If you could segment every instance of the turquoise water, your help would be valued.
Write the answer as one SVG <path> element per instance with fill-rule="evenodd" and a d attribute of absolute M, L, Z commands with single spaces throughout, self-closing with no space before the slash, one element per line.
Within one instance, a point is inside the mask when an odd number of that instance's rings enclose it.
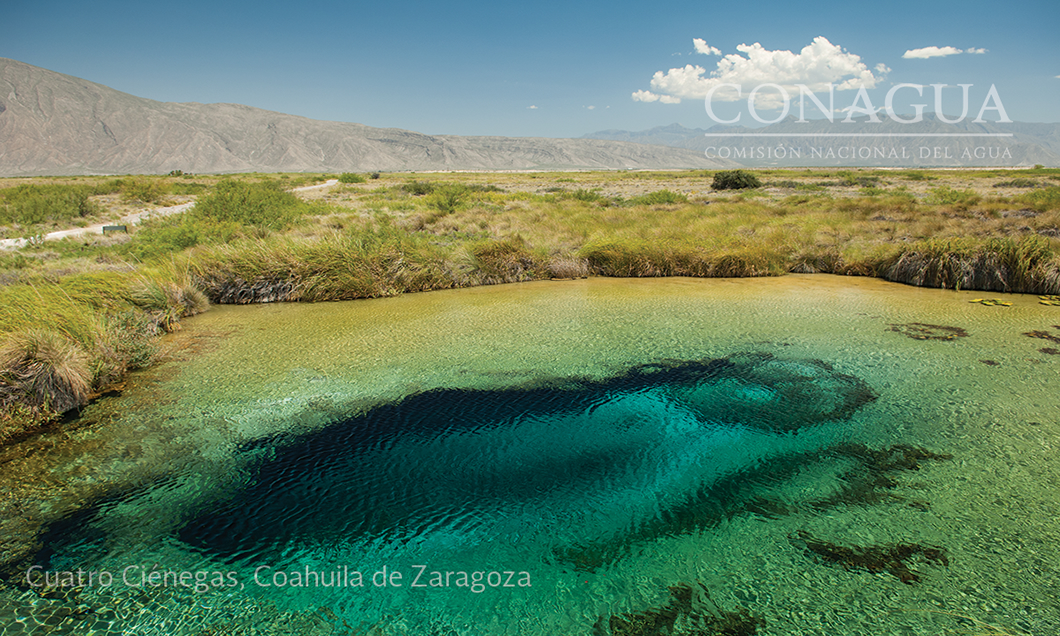
<path fill-rule="evenodd" d="M 5 518 L 5 532 L 24 527 L 23 555 L 0 596 L 4 633 L 65 633 L 664 634 L 942 634 L 994 625 L 1013 633 L 1060 634 L 1060 470 L 1055 455 L 1060 433 L 1060 379 L 1052 336 L 1060 338 L 1060 312 L 1028 296 L 1007 296 L 1012 308 L 968 303 L 979 295 L 824 276 L 792 276 L 773 280 L 591 280 L 504 286 L 347 303 L 217 308 L 192 320 L 169 342 L 175 361 L 91 407 L 65 433 L 46 435 L 4 458 L 4 479 L 22 500 L 20 520 Z"/>

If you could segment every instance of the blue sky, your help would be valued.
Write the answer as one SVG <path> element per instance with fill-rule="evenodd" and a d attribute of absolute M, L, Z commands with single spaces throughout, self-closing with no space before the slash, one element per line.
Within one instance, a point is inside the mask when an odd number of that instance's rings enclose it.
<path fill-rule="evenodd" d="M 816 47 L 836 59 L 818 59 L 816 69 L 862 64 L 873 86 L 866 94 L 880 108 L 888 88 L 898 83 L 972 85 L 970 100 L 973 118 L 993 83 L 1010 119 L 1034 122 L 1060 122 L 1060 2 L 1053 0 L 948 3 L 919 1 L 835 3 L 698 1 L 661 3 L 570 2 L 429 4 L 409 2 L 320 2 L 304 6 L 272 2 L 60 2 L 41 0 L 5 7 L 0 25 L 0 55 L 160 101 L 232 102 L 314 118 L 445 134 L 566 137 L 612 128 L 638 130 L 674 123 L 705 129 L 712 124 L 693 85 L 670 74 L 671 95 L 651 85 L 654 74 L 693 65 L 707 81 L 727 55 L 744 57 L 747 77 L 771 68 L 752 68 L 745 46 L 757 43 L 775 60 L 792 59 L 798 76 L 802 49 L 822 37 L 834 48 Z M 837 91 L 836 108 L 852 104 L 855 91 Z M 718 116 L 730 116 L 745 105 L 738 102 L 718 107 Z M 959 112 L 959 91 L 953 87 L 953 107 Z M 926 92 L 923 101 L 931 112 L 934 99 Z M 790 51 L 793 57 L 775 56 L 776 51 Z M 920 57 L 902 57 L 921 48 Z"/>

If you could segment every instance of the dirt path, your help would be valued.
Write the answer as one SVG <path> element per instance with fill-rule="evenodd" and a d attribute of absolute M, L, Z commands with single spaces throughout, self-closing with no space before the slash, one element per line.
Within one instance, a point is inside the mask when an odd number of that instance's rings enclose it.
<path fill-rule="evenodd" d="M 194 201 L 174 206 L 145 210 L 122 217 L 120 221 L 52 232 L 43 236 L 41 240 L 58 240 L 92 234 L 103 234 L 103 225 L 117 225 L 136 226 L 146 219 L 168 216 L 184 212 L 194 206 Z M 29 238 L 17 238 L 15 239 L 0 239 L 0 249 L 19 249 L 29 244 Z M 332 179 L 323 183 L 291 189 L 293 192 L 302 192 L 334 186 L 338 183 L 338 179 Z"/>

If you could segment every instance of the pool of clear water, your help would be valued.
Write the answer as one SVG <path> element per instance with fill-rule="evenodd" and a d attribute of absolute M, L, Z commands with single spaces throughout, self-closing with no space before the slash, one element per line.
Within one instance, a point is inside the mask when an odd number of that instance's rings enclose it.
<path fill-rule="evenodd" d="M 1011 308 L 969 303 L 982 293 L 917 289 L 869 279 L 792 275 L 777 280 L 597 279 L 489 287 L 346 303 L 219 307 L 191 320 L 167 342 L 173 362 L 136 378 L 123 393 L 94 403 L 75 423 L 5 451 L 2 478 L 15 500 L 5 505 L 4 531 L 13 559 L 0 594 L 0 633 L 274 634 L 940 634 L 995 625 L 1012 633 L 1060 634 L 1060 355 L 1060 311 L 1029 296 L 1005 296 Z"/>

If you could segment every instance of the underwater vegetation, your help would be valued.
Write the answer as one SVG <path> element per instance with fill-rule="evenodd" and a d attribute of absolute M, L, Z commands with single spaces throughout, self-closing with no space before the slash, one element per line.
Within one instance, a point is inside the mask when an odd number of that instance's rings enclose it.
<path fill-rule="evenodd" d="M 1051 342 L 1060 344 L 1060 335 L 1054 335 L 1048 331 L 1044 330 L 1034 330 L 1023 334 L 1023 335 L 1034 338 L 1043 339 Z M 1060 330 L 1060 325 L 1057 325 L 1053 327 Z"/>
<path fill-rule="evenodd" d="M 945 550 L 939 547 L 927 546 L 916 543 L 907 543 L 877 546 L 844 546 L 817 539 L 805 531 L 801 531 L 791 540 L 795 545 L 801 544 L 808 553 L 826 563 L 842 566 L 846 570 L 862 570 L 874 573 L 888 572 L 903 582 L 910 585 L 920 581 L 920 575 L 909 567 L 908 561 L 918 556 L 924 561 L 944 566 L 950 565 Z"/>
<path fill-rule="evenodd" d="M 721 608 L 710 596 L 708 588 L 701 584 L 696 585 L 678 584 L 668 588 L 670 599 L 666 604 L 631 613 L 622 613 L 599 618 L 593 628 L 592 636 L 752 636 L 767 623 L 764 618 L 754 615 L 744 608 L 728 611 Z"/>
<path fill-rule="evenodd" d="M 900 333 L 912 339 L 919 340 L 938 340 L 947 341 L 962 337 L 966 337 L 970 334 L 964 329 L 959 327 L 929 324 L 916 322 L 911 323 L 895 324 L 890 325 L 889 331 Z"/>
<path fill-rule="evenodd" d="M 910 507 L 923 510 L 931 506 L 926 502 L 906 499 L 894 492 L 900 484 L 894 477 L 904 471 L 919 471 L 925 460 L 938 461 L 953 459 L 951 455 L 933 452 L 917 446 L 899 444 L 883 449 L 874 449 L 859 443 L 840 443 L 825 449 L 791 454 L 774 458 L 768 463 L 746 468 L 717 481 L 695 493 L 684 502 L 668 510 L 659 518 L 642 525 L 634 531 L 607 541 L 587 541 L 557 550 L 554 557 L 572 565 L 576 571 L 594 572 L 624 556 L 634 547 L 660 538 L 706 530 L 737 516 L 751 514 L 770 519 L 812 511 L 820 512 L 843 506 L 863 506 L 906 501 Z M 789 481 L 802 471 L 813 465 L 836 460 L 849 462 L 838 474 L 839 486 L 831 495 L 798 503 L 794 503 L 767 495 L 769 487 Z"/>

